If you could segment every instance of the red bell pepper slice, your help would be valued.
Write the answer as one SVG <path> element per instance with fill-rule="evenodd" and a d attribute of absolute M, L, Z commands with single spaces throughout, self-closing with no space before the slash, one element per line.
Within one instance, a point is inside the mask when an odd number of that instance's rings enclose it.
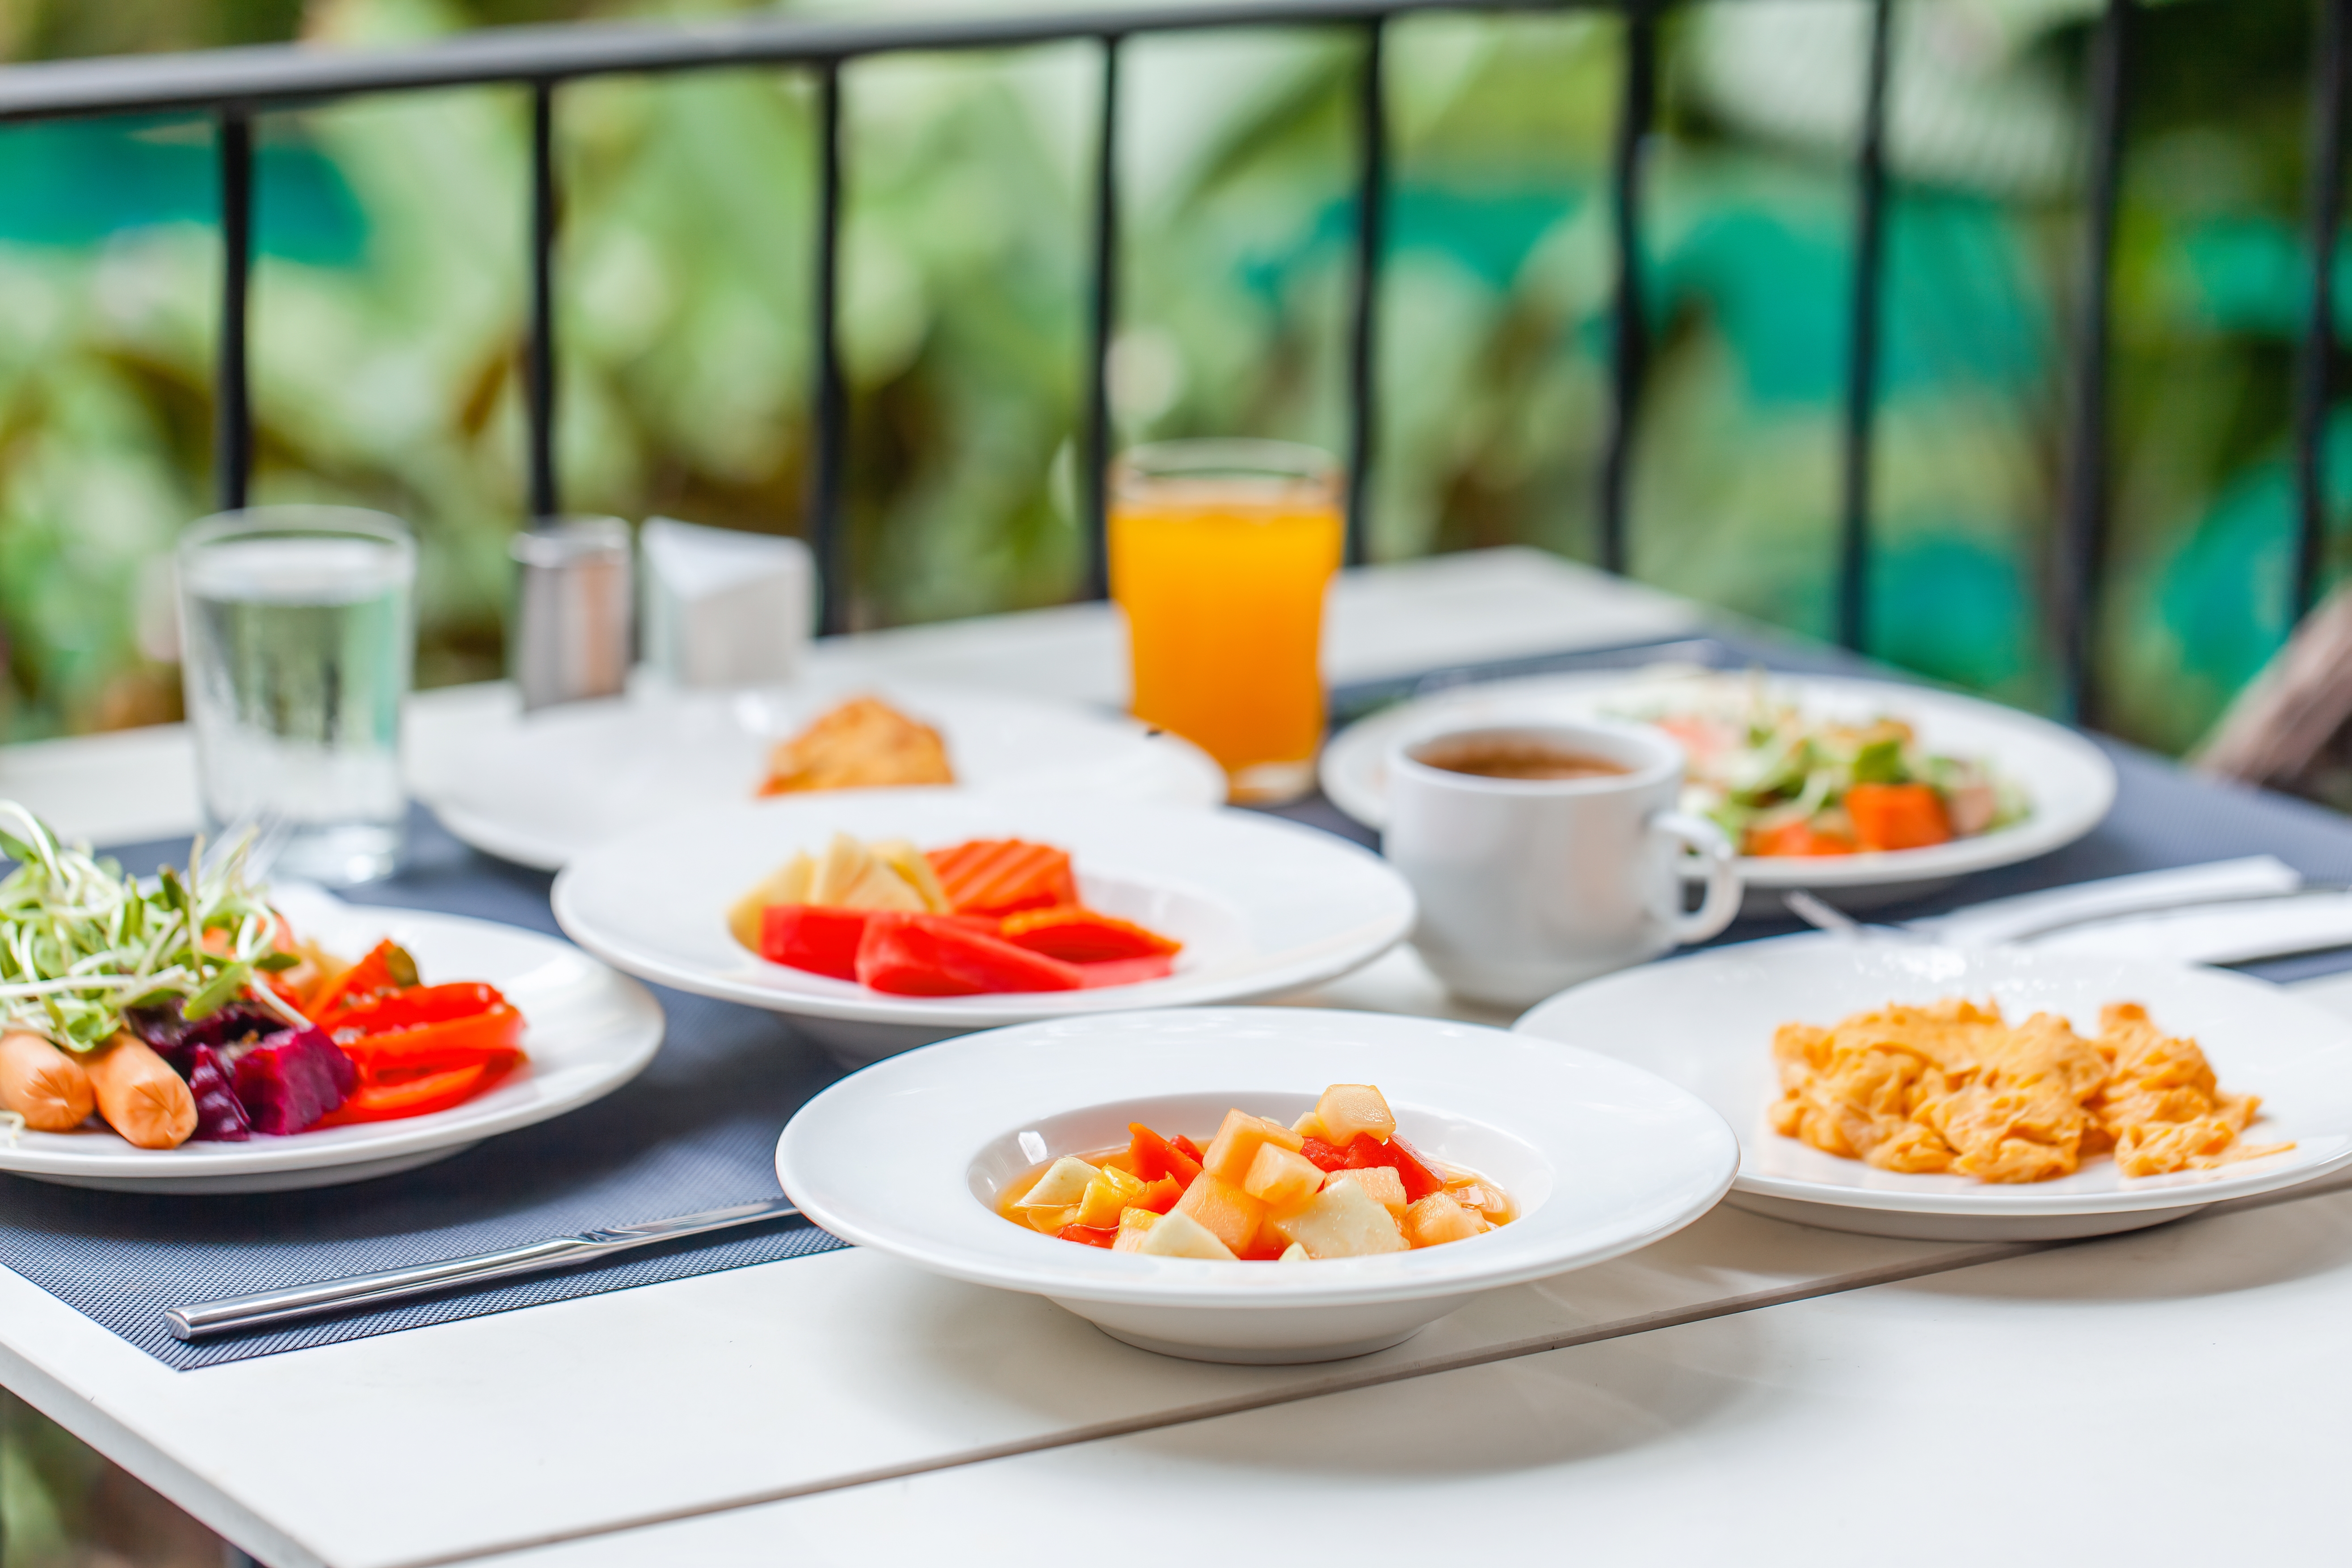
<path fill-rule="evenodd" d="M 1409 1202 L 1417 1201 L 1443 1189 L 1444 1184 L 1401 1138 L 1392 1137 L 1385 1142 L 1361 1132 L 1348 1145 L 1344 1168 L 1361 1169 L 1382 1164 L 1397 1170 Z"/>
<path fill-rule="evenodd" d="M 1204 1161 L 1204 1154 L 1200 1146 L 1184 1135 L 1179 1133 L 1168 1141 L 1171 1146 L 1183 1153 L 1197 1164 Z"/>
<path fill-rule="evenodd" d="M 1190 1181 L 1178 1179 L 1171 1174 L 1148 1183 L 1143 1193 L 1128 1206 L 1141 1207 L 1158 1214 L 1165 1214 L 1171 1211 L 1181 1198 Z"/>
<path fill-rule="evenodd" d="M 896 994 L 939 995 L 1076 990 L 1084 978 L 1076 966 L 1021 948 L 971 929 L 967 921 L 881 910 L 870 916 L 856 955 L 856 979 L 872 989 Z"/>
<path fill-rule="evenodd" d="M 1172 971 L 1172 959 L 1164 953 L 1128 959 L 1078 962 L 1073 965 L 1080 972 L 1082 988 L 1095 988 L 1136 984 L 1167 977 Z"/>
<path fill-rule="evenodd" d="M 1068 904 L 1019 911 L 1003 916 L 1001 933 L 1007 942 L 1072 963 L 1091 963 L 1174 955 L 1182 944 L 1134 923 L 1099 913 L 1079 905 Z"/>
<path fill-rule="evenodd" d="M 386 994 L 376 1000 L 343 1009 L 334 1021 L 332 1034 L 371 1035 L 475 1016 L 506 1005 L 504 996 L 493 986 L 480 983 L 457 983 L 429 986 L 417 985 Z"/>
<path fill-rule="evenodd" d="M 1058 1238 L 1108 1249 L 1113 1247 L 1118 1235 L 1117 1227 L 1096 1227 L 1073 1224 L 1065 1226 L 1056 1233 Z"/>
<path fill-rule="evenodd" d="M 1186 1186 L 1202 1173 L 1198 1150 L 1177 1147 L 1190 1142 L 1180 1136 L 1171 1142 L 1140 1122 L 1129 1123 L 1131 1140 L 1129 1152 L 1137 1175 L 1147 1183 L 1171 1177 Z"/>
<path fill-rule="evenodd" d="M 1308 1136 L 1304 1139 L 1300 1153 L 1319 1169 L 1327 1173 L 1349 1168 L 1348 1152 L 1322 1139 Z"/>
<path fill-rule="evenodd" d="M 516 1058 L 433 1072 L 391 1083 L 365 1082 L 338 1108 L 311 1124 L 315 1128 L 406 1118 L 450 1109 L 475 1097 L 505 1075 Z"/>
<path fill-rule="evenodd" d="M 441 1071 L 519 1058 L 525 1020 L 520 1011 L 502 1002 L 487 1012 L 371 1034 L 340 1027 L 333 1037 L 368 1081 L 378 1081 L 388 1075 Z"/>
<path fill-rule="evenodd" d="M 413 957 L 388 938 L 381 942 L 358 963 L 333 982 L 306 1011 L 315 1024 L 331 1028 L 342 1014 L 395 992 L 417 985 L 418 974 Z"/>

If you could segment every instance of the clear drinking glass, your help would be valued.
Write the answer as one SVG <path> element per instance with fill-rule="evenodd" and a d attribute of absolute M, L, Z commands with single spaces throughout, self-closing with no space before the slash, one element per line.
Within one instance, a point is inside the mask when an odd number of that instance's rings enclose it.
<path fill-rule="evenodd" d="M 400 718 L 413 668 L 415 544 L 406 526 L 390 515 L 346 507 L 287 505 L 225 512 L 199 520 L 184 533 L 177 555 L 186 708 L 195 740 L 202 805 L 209 832 L 244 819 L 274 818 L 286 834 L 274 867 L 281 875 L 346 886 L 390 875 L 401 858 L 405 809 L 399 759 Z"/>
<path fill-rule="evenodd" d="M 1127 451 L 1113 470 L 1108 523 L 1109 586 L 1128 625 L 1134 715 L 1198 743 L 1225 768 L 1235 801 L 1278 804 L 1312 790 L 1327 703 L 1320 667 L 1322 617 L 1328 586 L 1340 563 L 1344 532 L 1335 463 L 1319 449 L 1271 441 L 1200 440 L 1146 445 Z"/>

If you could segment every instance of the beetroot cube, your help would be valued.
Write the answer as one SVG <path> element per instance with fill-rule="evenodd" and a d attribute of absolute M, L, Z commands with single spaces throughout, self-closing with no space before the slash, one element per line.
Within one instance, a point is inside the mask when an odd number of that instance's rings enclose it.
<path fill-rule="evenodd" d="M 299 1131 L 341 1105 L 357 1085 L 357 1070 L 348 1057 L 321 1031 L 313 1026 L 280 1030 L 244 1051 L 236 1062 L 235 1089 L 255 1131 L 267 1134 L 287 1134 Z"/>

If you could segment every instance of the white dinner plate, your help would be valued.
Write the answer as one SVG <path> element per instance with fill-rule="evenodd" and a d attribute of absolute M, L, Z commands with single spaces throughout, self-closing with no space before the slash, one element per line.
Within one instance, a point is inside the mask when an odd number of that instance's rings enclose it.
<path fill-rule="evenodd" d="M 1022 697 L 898 681 L 809 684 L 799 689 L 722 693 L 647 691 L 635 697 L 565 705 L 525 717 L 414 786 L 454 835 L 484 851 L 520 864 L 555 871 L 594 845 L 654 820 L 720 808 L 755 798 L 772 747 L 848 697 L 868 692 L 940 731 L 960 784 L 1205 807 L 1223 803 L 1227 782 L 1219 765 L 1191 742 L 1128 717 Z"/>
<path fill-rule="evenodd" d="M 1200 1360 L 1303 1363 L 1364 1353 L 1399 1342 L 1483 1290 L 1561 1273 L 1627 1253 L 1686 1226 L 1720 1199 L 1737 1164 L 1737 1142 L 1720 1118 L 1691 1095 L 1602 1055 L 1519 1038 L 1496 1029 L 1416 1017 L 1327 1010 L 1242 1008 L 1129 1013 L 1045 1021 L 966 1037 L 850 1075 L 794 1114 L 778 1142 L 777 1171 L 785 1193 L 826 1231 L 950 1278 L 1045 1296 L 1131 1344 Z M 1129 1121 L 1204 1140 L 1230 1107 L 1294 1121 L 1333 1082 L 1371 1082 L 1385 1093 L 1405 1138 L 1425 1154 L 1495 1180 L 1520 1209 L 1520 1217 L 1481 1237 L 1407 1253 L 1303 1263 L 1221 1262 L 1118 1254 L 1045 1236 L 1003 1218 L 992 1206 L 1009 1181 L 1048 1158 L 1126 1143 Z"/>
<path fill-rule="evenodd" d="M 1961 876 L 2035 858 L 2082 837 L 2104 818 L 2115 799 L 2116 778 L 2113 763 L 2093 742 L 2061 725 L 1997 704 L 1920 686 L 1878 680 L 1774 674 L 1769 686 L 1812 715 L 1859 721 L 1889 715 L 1908 721 L 1927 751 L 1983 761 L 2023 789 L 2032 808 L 2023 819 L 1995 831 L 1929 847 L 1822 858 L 1740 858 L 1737 863 L 1746 887 L 1772 893 L 1795 887 L 1821 890 L 1855 909 L 1926 893 Z M 1325 794 L 1348 815 L 1376 828 L 1387 821 L 1387 758 L 1392 747 L 1464 726 L 1641 717 L 1671 710 L 1726 673 L 1665 666 L 1652 670 L 1570 673 L 1474 685 L 1402 704 L 1362 720 L 1334 739 L 1323 754 L 1319 771 Z"/>
<path fill-rule="evenodd" d="M 662 984 L 794 1016 L 821 1041 L 849 1060 L 866 1060 L 945 1036 L 1038 1018 L 1147 1006 L 1210 1004 L 1271 996 L 1327 981 L 1372 961 L 1405 936 L 1415 914 L 1412 890 L 1382 860 L 1335 836 L 1254 812 L 927 787 L 841 792 L 730 805 L 647 826 L 583 855 L 556 880 L 551 898 L 559 922 L 580 945 L 628 973 Z M 1082 991 L 933 997 L 899 996 L 768 962 L 738 944 L 726 926 L 728 907 L 797 850 L 819 851 L 835 831 L 865 839 L 900 837 L 929 850 L 973 838 L 1017 837 L 1057 846 L 1071 853 L 1082 897 L 1091 908 L 1147 925 L 1186 944 L 1169 978 Z"/>
<path fill-rule="evenodd" d="M 2264 982 L 2228 972 L 2155 961 L 2012 948 L 1979 951 L 1811 933 L 1720 948 L 1591 982 L 1538 1005 L 1514 1026 L 1520 1033 L 1608 1052 L 1687 1089 L 1722 1113 L 1739 1134 L 1742 1159 L 1730 1203 L 1831 1228 L 1935 1239 L 2026 1239 L 2104 1234 L 2176 1219 L 2212 1203 L 2293 1185 L 2352 1165 L 2352 1023 Z M 1893 1002 L 1920 1004 L 1948 996 L 1997 1000 L 2012 1025 L 2037 1011 L 2057 1012 L 2089 1035 L 2105 1003 L 2139 1001 L 2166 1033 L 2196 1037 L 2226 1090 L 2262 1096 L 2262 1113 L 2244 1136 L 2255 1144 L 2294 1142 L 2292 1151 L 2207 1170 L 2148 1178 L 2124 1177 L 2110 1158 L 2093 1158 L 2073 1175 L 2030 1184 L 1987 1184 L 1964 1176 L 1889 1173 L 1816 1150 L 1770 1130 L 1766 1109 L 1779 1094 L 1770 1046 L 1776 1026 L 1793 1020 L 1822 1025 Z"/>
<path fill-rule="evenodd" d="M 561 941 L 505 924 L 441 914 L 347 904 L 310 888 L 279 887 L 270 900 L 303 936 L 352 958 L 388 936 L 411 952 L 425 982 L 485 981 L 496 986 L 526 1016 L 525 1064 L 487 1092 L 455 1109 L 421 1116 L 232 1142 L 192 1142 L 169 1151 L 140 1151 L 100 1126 L 68 1133 L 20 1132 L 12 1142 L 0 1141 L 0 1171 L 68 1185 L 171 1194 L 261 1192 L 334 1185 L 405 1171 L 457 1153 L 486 1138 L 548 1120 L 610 1094 L 636 1076 L 656 1055 L 666 1027 L 660 1005 L 645 988 Z"/>

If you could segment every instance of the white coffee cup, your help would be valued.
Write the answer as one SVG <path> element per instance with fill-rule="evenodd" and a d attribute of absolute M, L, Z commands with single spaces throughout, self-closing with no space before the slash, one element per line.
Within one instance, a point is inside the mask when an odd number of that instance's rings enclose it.
<path fill-rule="evenodd" d="M 1456 994 L 1483 1002 L 1521 1007 L 1585 980 L 1654 958 L 1680 943 L 1701 942 L 1720 932 L 1738 912 L 1742 889 L 1730 842 L 1715 824 L 1675 809 L 1685 761 L 1674 741 L 1646 726 L 1594 721 L 1482 726 L 1409 738 L 1390 751 L 1384 854 L 1413 887 L 1420 906 L 1413 943 L 1434 973 Z M 1612 769 L 1573 777 L 1497 777 L 1433 764 L 1436 758 L 1464 759 L 1481 749 L 1591 759 Z M 1707 889 L 1697 911 L 1682 911 L 1683 866 L 1691 855 L 1702 862 Z"/>

